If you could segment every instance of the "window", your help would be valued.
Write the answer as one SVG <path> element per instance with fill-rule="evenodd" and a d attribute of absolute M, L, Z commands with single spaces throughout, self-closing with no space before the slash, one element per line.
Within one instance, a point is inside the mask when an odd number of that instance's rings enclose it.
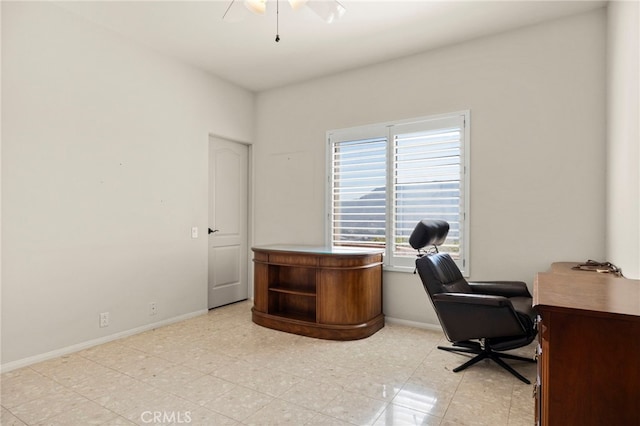
<path fill-rule="evenodd" d="M 327 212 L 328 224 L 328 242 L 334 246 L 355 246 L 385 248 L 385 264 L 388 269 L 413 270 L 416 252 L 408 243 L 409 236 L 418 222 L 423 219 L 443 219 L 449 222 L 451 227 L 447 240 L 439 251 L 449 252 L 464 273 L 468 254 L 468 205 L 469 111 L 332 131 L 327 132 L 329 175 Z"/>

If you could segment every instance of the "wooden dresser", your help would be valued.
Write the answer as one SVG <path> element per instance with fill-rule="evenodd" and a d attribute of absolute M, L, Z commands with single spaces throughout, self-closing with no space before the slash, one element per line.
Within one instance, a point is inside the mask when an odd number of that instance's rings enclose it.
<path fill-rule="evenodd" d="M 538 274 L 534 283 L 533 303 L 539 314 L 538 378 L 535 390 L 536 400 L 536 424 L 547 426 L 562 425 L 620 425 L 640 425 L 640 281 L 616 277 L 609 274 L 571 270 L 578 262 L 553 263 L 548 272 Z"/>
<path fill-rule="evenodd" d="M 283 331 L 319 338 L 335 340 L 353 340 L 368 337 L 384 326 L 384 316 L 382 312 L 382 250 L 376 250 L 353 248 L 275 245 L 254 248 L 254 306 L 252 310 L 252 319 L 256 324 Z"/>

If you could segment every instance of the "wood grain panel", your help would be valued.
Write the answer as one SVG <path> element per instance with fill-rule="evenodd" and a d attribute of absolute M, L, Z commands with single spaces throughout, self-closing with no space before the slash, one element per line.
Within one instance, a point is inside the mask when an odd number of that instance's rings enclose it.
<path fill-rule="evenodd" d="M 268 312 L 268 294 L 269 272 L 269 268 L 268 264 L 258 263 L 254 261 L 254 308 L 259 311 L 264 312 Z"/>
<path fill-rule="evenodd" d="M 269 263 L 272 264 L 288 265 L 309 266 L 318 266 L 318 257 L 313 255 L 302 254 L 288 253 L 269 253 Z"/>
<path fill-rule="evenodd" d="M 372 254 L 374 255 L 360 256 L 362 255 L 354 256 L 321 256 L 319 259 L 319 266 L 323 268 L 328 268 L 332 267 L 343 268 L 369 267 L 377 263 L 382 263 L 382 254 Z"/>
<path fill-rule="evenodd" d="M 323 301 L 318 310 L 318 322 L 328 324 L 357 324 L 365 321 L 382 313 L 382 290 L 380 285 L 382 272 L 380 267 L 372 267 L 364 269 L 344 270 L 330 269 L 321 271 L 318 297 Z"/>

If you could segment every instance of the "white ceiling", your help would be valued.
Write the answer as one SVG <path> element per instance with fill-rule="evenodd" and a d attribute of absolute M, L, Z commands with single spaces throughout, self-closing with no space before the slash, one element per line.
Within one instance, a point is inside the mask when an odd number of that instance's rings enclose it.
<path fill-rule="evenodd" d="M 139 0 L 135 1 L 86 1 L 54 2 L 62 7 L 147 46 L 205 70 L 253 91 L 259 91 L 425 51 L 461 41 L 586 11 L 607 5 L 605 1 L 527 1 L 507 0 L 497 1 L 407 0 L 383 1 L 341 0 L 347 11 L 341 19 L 331 24 L 325 23 L 307 7 L 293 12 L 287 0 L 280 0 L 279 26 L 280 42 L 275 42 L 276 27 L 275 0 L 269 0 L 267 14 L 262 16 L 248 14 L 244 20 L 234 23 L 225 22 L 221 19 L 232 0 L 186 1 Z"/>

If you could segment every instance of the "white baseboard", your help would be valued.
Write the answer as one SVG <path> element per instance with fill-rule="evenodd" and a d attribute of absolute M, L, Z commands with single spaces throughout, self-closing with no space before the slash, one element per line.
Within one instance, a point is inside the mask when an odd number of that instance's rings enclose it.
<path fill-rule="evenodd" d="M 441 332 L 443 332 L 441 325 L 428 323 L 418 322 L 406 320 L 385 316 L 385 323 L 403 325 L 407 326 L 424 329 Z"/>
<path fill-rule="evenodd" d="M 3 364 L 0 365 L 0 372 L 3 373 L 44 361 L 73 353 L 95 346 L 113 341 L 119 339 L 178 322 L 183 321 L 201 315 L 206 314 L 208 310 L 204 309 L 181 315 L 160 321 L 110 335 L 80 343 L 52 351 Z"/>

